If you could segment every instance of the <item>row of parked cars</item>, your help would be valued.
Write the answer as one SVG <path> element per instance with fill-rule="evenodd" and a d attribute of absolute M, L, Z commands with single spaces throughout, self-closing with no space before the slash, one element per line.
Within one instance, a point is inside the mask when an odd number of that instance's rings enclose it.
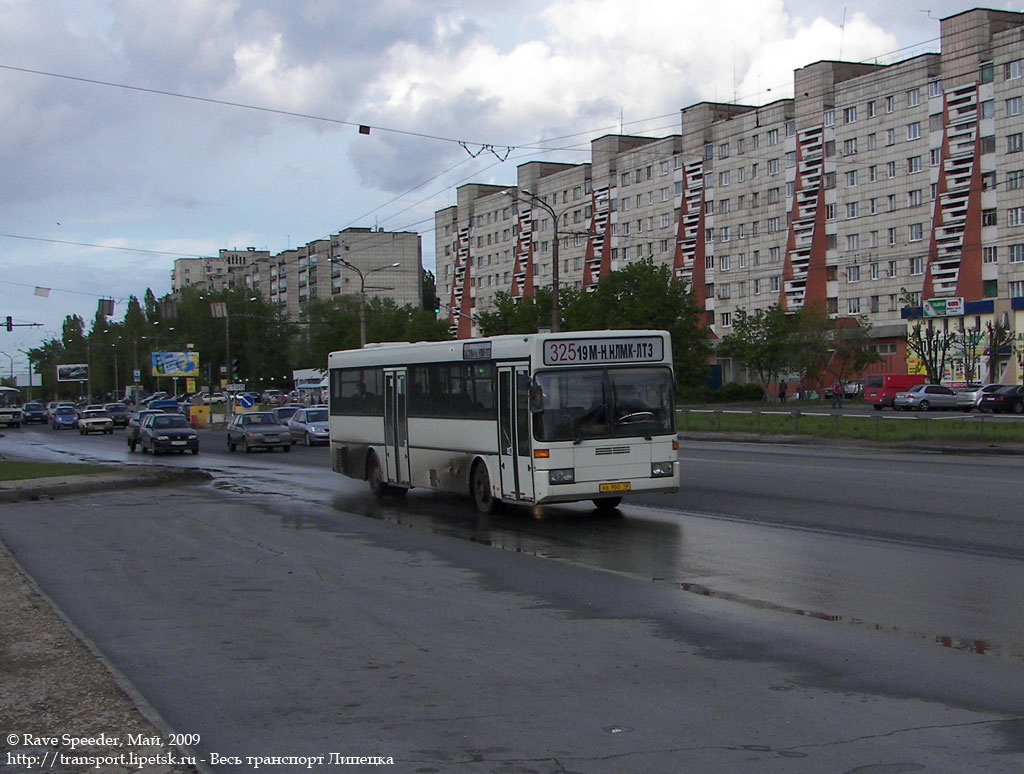
<path fill-rule="evenodd" d="M 197 454 L 199 450 L 199 435 L 181 411 L 177 400 L 158 397 L 133 414 L 125 403 L 93 404 L 80 408 L 74 404 L 56 402 L 46 405 L 36 402 L 25 404 L 23 414 L 26 422 L 49 423 L 53 429 L 77 429 L 82 434 L 98 433 L 111 434 L 117 426 L 126 428 L 126 441 L 130 450 L 156 454 L 178 451 Z M 289 450 L 295 442 L 309 446 L 329 444 L 329 412 L 326 406 L 287 405 L 268 411 L 254 411 L 235 414 L 227 425 L 227 447 L 232 451 L 240 447 L 248 452 L 258 448 Z"/>
<path fill-rule="evenodd" d="M 1018 414 L 1024 413 L 1024 386 L 995 384 L 973 385 L 967 388 L 955 391 L 946 386 L 933 384 L 917 384 L 897 393 L 892 404 L 894 409 L 927 411 L 932 410 L 958 410 L 969 412 L 976 409 L 981 411 L 998 413 L 1007 412 Z"/>

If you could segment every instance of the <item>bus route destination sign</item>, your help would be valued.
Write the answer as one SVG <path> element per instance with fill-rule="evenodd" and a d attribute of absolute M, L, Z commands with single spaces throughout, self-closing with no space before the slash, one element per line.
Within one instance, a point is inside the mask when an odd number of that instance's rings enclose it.
<path fill-rule="evenodd" d="M 639 362 L 659 362 L 664 358 L 663 339 L 659 337 L 624 337 L 620 338 L 553 339 L 545 341 L 543 351 L 544 365 L 611 364 Z"/>

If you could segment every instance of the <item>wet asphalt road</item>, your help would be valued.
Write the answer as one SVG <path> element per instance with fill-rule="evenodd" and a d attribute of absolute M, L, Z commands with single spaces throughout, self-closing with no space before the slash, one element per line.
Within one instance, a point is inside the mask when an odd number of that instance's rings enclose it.
<path fill-rule="evenodd" d="M 204 752 L 272 754 L 325 748 L 399 756 L 414 771 L 669 771 L 701 766 L 710 771 L 814 771 L 921 764 L 934 770 L 1010 770 L 1021 764 L 1022 663 L 1010 643 L 1022 641 L 1015 615 L 1020 562 L 977 547 L 996 540 L 1002 526 L 967 550 L 924 543 L 932 528 L 907 541 L 842 533 L 837 529 L 759 524 L 747 519 L 642 506 L 625 506 L 619 518 L 601 518 L 586 508 L 559 508 L 537 514 L 519 509 L 482 521 L 462 499 L 413 492 L 404 503 L 375 503 L 360 484 L 330 474 L 321 450 L 296 449 L 290 454 L 160 458 L 160 464 L 201 464 L 214 470 L 214 486 L 19 506 L 0 520 L 0 535 L 53 596 L 180 731 L 204 732 Z M 717 490 L 756 485 L 757 474 L 724 478 Z M 709 449 L 708 479 L 725 466 Z M 966 653 L 981 641 L 988 656 Z M 935 644 L 944 636 L 962 652 Z"/>

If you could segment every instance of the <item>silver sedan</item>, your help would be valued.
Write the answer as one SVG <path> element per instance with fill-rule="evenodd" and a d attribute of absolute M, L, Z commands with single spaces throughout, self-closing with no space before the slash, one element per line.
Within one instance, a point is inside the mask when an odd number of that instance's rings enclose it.
<path fill-rule="evenodd" d="M 324 407 L 311 407 L 296 411 L 288 421 L 287 424 L 293 441 L 303 443 L 307 446 L 326 444 L 330 442 L 328 409 Z"/>
<path fill-rule="evenodd" d="M 937 409 L 957 409 L 956 395 L 952 390 L 942 385 L 930 384 L 920 384 L 913 386 L 904 392 L 899 392 L 896 396 L 893 403 L 894 409 L 927 411 Z"/>

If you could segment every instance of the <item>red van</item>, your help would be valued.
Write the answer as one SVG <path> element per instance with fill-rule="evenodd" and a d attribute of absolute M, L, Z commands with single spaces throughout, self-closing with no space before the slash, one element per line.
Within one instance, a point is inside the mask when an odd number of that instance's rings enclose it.
<path fill-rule="evenodd" d="M 872 404 L 876 410 L 882 410 L 885 406 L 892 407 L 894 399 L 897 393 L 904 391 L 915 385 L 926 383 L 925 374 L 897 374 L 879 374 L 867 375 L 864 380 L 864 403 Z"/>

